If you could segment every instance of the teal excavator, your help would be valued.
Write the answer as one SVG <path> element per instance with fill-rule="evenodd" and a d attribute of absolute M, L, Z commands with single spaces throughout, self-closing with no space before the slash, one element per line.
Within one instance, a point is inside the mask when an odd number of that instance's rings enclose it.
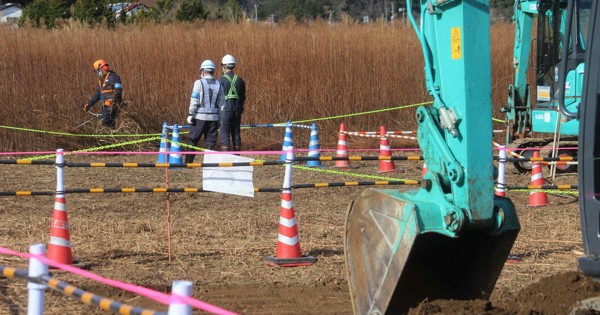
<path fill-rule="evenodd" d="M 425 61 L 425 79 L 427 88 L 433 99 L 433 106 L 417 108 L 418 138 L 428 169 L 418 190 L 408 191 L 367 189 L 349 205 L 345 230 L 345 259 L 354 314 L 403 314 L 423 301 L 439 299 L 487 299 L 491 293 L 520 229 L 520 224 L 513 204 L 508 198 L 493 196 L 494 174 L 492 151 L 492 122 L 489 0 L 422 0 L 419 26 L 413 16 L 408 15 L 420 41 Z M 600 174 L 600 128 L 595 127 L 600 115 L 595 106 L 600 100 L 600 38 L 594 42 L 594 38 L 600 36 L 598 1 L 592 3 L 589 49 L 586 62 L 589 66 L 581 111 L 585 113 L 580 128 L 580 198 L 583 239 L 585 254 L 579 261 L 579 269 L 587 275 L 600 279 Z M 564 86 L 569 60 L 566 55 L 557 70 L 560 81 L 557 86 Z M 560 109 L 566 112 L 564 89 L 557 88 Z M 563 41 L 564 48 L 572 44 L 567 35 Z M 407 11 L 412 14 L 411 1 L 407 1 Z M 573 16 L 565 21 L 571 25 Z M 570 7 L 577 0 L 569 0 Z"/>
<path fill-rule="evenodd" d="M 581 100 L 584 72 L 584 58 L 592 0 L 569 1 L 565 0 L 515 0 L 513 17 L 515 29 L 513 62 L 514 68 L 514 78 L 508 89 L 508 101 L 501 109 L 506 115 L 506 144 L 522 156 L 531 158 L 533 151 L 526 148 L 545 147 L 549 150 L 540 151 L 541 156 L 577 156 L 577 139 L 579 128 L 578 112 Z M 567 52 L 566 74 L 564 84 L 559 84 L 559 68 L 563 56 L 563 52 Z M 573 163 L 551 168 L 551 174 L 566 172 L 571 173 L 578 169 Z M 560 110 L 556 96 L 561 86 L 565 87 L 565 97 L 564 107 L 568 112 L 564 113 Z M 531 172 L 531 162 L 515 162 L 515 167 L 521 172 Z M 569 37 L 570 45 L 564 46 L 562 40 Z M 565 25 L 570 17 L 571 22 L 569 26 Z"/>

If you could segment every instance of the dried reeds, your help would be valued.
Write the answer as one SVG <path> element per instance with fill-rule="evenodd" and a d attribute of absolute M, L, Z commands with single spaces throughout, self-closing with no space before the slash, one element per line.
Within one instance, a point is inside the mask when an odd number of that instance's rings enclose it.
<path fill-rule="evenodd" d="M 115 30 L 83 28 L 73 26 L 58 30 L 16 29 L 0 28 L 0 102 L 3 108 L 1 125 L 41 130 L 83 133 L 91 133 L 87 128 L 74 128 L 89 117 L 80 110 L 91 94 L 96 85 L 90 63 L 99 58 L 106 59 L 124 81 L 124 99 L 131 102 L 128 111 L 142 133 L 159 133 L 163 121 L 183 123 L 193 82 L 199 75 L 198 66 L 205 58 L 219 62 L 224 54 L 233 54 L 238 60 L 237 72 L 246 79 L 248 90 L 248 101 L 243 123 L 275 123 L 347 114 L 417 103 L 431 100 L 425 90 L 422 55 L 414 31 L 402 23 L 393 24 L 375 23 L 369 25 L 312 23 L 308 26 L 291 23 L 274 26 L 250 23 L 242 24 L 199 23 L 163 25 L 120 26 Z M 506 100 L 505 92 L 512 75 L 512 25 L 500 24 L 492 26 L 492 49 L 494 100 L 494 114 L 499 116 L 499 108 Z M 413 108 L 343 119 L 354 130 L 375 130 L 382 124 L 392 130 L 415 129 Z M 56 149 L 56 138 L 37 133 L 0 129 L 0 145 L 2 150 Z M 268 147 L 281 142 L 281 132 L 264 130 L 246 133 L 245 146 Z M 89 139 L 71 137 L 61 145 L 71 145 L 70 149 L 92 144 Z M 320 121 L 320 130 L 336 130 L 342 119 Z M 333 135 L 320 141 L 325 145 L 333 144 L 336 140 Z"/>

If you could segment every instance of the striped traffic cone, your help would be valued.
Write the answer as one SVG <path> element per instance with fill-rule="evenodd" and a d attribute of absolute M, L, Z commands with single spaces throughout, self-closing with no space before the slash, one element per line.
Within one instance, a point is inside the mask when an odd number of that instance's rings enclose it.
<path fill-rule="evenodd" d="M 300 242 L 297 229 L 297 222 L 295 216 L 293 205 L 291 187 L 291 180 L 292 162 L 294 159 L 293 146 L 288 148 L 286 156 L 286 161 L 285 172 L 280 210 L 280 215 L 278 233 L 278 240 L 276 253 L 276 257 L 270 256 L 266 257 L 267 263 L 272 266 L 288 267 L 299 266 L 306 266 L 314 264 L 318 259 L 311 256 L 303 256 L 301 251 Z"/>
<path fill-rule="evenodd" d="M 64 191 L 64 154 L 62 149 L 57 149 L 56 162 L 57 180 L 56 191 L 53 215 L 51 223 L 50 237 L 47 254 L 47 258 L 56 262 L 69 265 L 73 263 L 70 237 L 68 220 L 66 202 Z"/>
<path fill-rule="evenodd" d="M 168 133 L 168 126 L 166 122 L 164 122 L 163 125 L 162 129 L 160 145 L 158 159 L 157 158 L 157 163 L 168 163 L 168 156 L 165 152 L 169 151 L 170 146 L 168 142 L 167 143 Z"/>
<path fill-rule="evenodd" d="M 311 128 L 311 132 L 309 144 L 309 148 L 308 157 L 315 158 L 320 158 L 320 147 L 319 143 L 318 134 L 317 124 L 313 123 Z M 309 160 L 306 165 L 310 167 L 322 167 L 321 161 L 319 160 Z"/>
<path fill-rule="evenodd" d="M 173 131 L 172 142 L 170 147 L 170 151 L 168 163 L 171 164 L 182 164 L 183 160 L 181 150 L 179 131 L 179 127 L 178 124 L 174 124 L 173 127 Z"/>
<path fill-rule="evenodd" d="M 380 156 L 391 157 L 391 153 L 386 130 L 384 126 L 380 126 Z M 393 160 L 380 160 L 380 173 L 396 171 L 395 166 Z"/>
<path fill-rule="evenodd" d="M 67 213 L 66 210 L 66 205 L 65 196 L 62 194 L 56 194 L 55 199 L 53 216 L 51 221 L 50 240 L 48 246 L 48 253 L 47 257 L 51 260 L 64 264 L 72 264 L 72 253 Z"/>
<path fill-rule="evenodd" d="M 542 191 L 536 190 L 531 190 L 530 195 L 529 206 L 534 206 L 539 207 L 548 205 L 548 198 L 546 193 Z M 541 165 L 539 162 L 533 162 L 532 165 L 531 181 L 531 185 L 540 186 L 544 185 L 543 173 Z M 533 151 L 533 158 L 539 158 L 539 151 Z"/>
<path fill-rule="evenodd" d="M 428 170 L 427 166 L 425 161 L 424 161 L 422 170 L 421 177 L 424 177 Z"/>
<path fill-rule="evenodd" d="M 345 127 L 344 123 L 341 123 L 338 135 L 338 141 L 337 148 L 336 157 L 348 157 L 348 149 L 346 136 L 345 131 Z M 349 160 L 336 160 L 334 166 L 337 167 L 344 168 L 348 168 L 349 166 Z"/>
<path fill-rule="evenodd" d="M 283 143 L 282 147 L 282 151 L 284 151 L 281 156 L 281 161 L 285 163 L 287 155 L 286 152 L 290 149 L 288 148 L 293 147 L 293 138 L 291 122 L 287 121 L 286 126 Z"/>

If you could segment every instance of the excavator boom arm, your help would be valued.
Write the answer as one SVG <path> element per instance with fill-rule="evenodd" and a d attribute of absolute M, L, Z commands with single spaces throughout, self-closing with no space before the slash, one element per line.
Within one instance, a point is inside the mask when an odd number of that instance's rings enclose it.
<path fill-rule="evenodd" d="M 346 225 L 345 255 L 354 310 L 356 314 L 401 314 L 425 299 L 462 299 L 485 298 L 490 295 L 520 228 L 513 204 L 507 198 L 496 198 L 493 194 L 491 74 L 489 19 L 489 0 L 456 1 L 422 1 L 420 26 L 415 21 L 408 1 L 407 6 L 409 15 L 421 44 L 425 61 L 425 83 L 433 99 L 433 106 L 417 108 L 417 114 L 419 143 L 428 167 L 419 190 L 406 192 L 368 189 L 349 207 Z"/>

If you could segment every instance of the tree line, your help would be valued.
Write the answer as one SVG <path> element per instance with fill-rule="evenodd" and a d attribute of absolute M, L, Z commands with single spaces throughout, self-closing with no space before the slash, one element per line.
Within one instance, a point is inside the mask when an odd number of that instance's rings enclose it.
<path fill-rule="evenodd" d="M 285 19 L 294 19 L 298 21 L 308 21 L 316 19 L 321 19 L 334 22 L 347 18 L 354 20 L 365 21 L 365 16 L 370 20 L 384 19 L 389 20 L 405 17 L 406 9 L 406 0 L 215 0 L 156 0 L 145 10 L 140 10 L 134 15 L 117 14 L 108 6 L 122 1 L 116 0 L 15 0 L 24 6 L 24 13 L 20 23 L 39 27 L 54 28 L 60 20 L 72 19 L 91 26 L 102 24 L 112 27 L 118 23 L 129 23 L 139 21 L 153 21 L 159 23 L 168 23 L 174 21 L 215 20 L 221 20 L 229 22 L 236 22 L 247 19 L 274 22 Z M 490 3 L 493 14 L 507 19 L 511 19 L 514 0 L 495 0 Z M 421 0 L 411 0 L 413 8 L 418 10 Z"/>

